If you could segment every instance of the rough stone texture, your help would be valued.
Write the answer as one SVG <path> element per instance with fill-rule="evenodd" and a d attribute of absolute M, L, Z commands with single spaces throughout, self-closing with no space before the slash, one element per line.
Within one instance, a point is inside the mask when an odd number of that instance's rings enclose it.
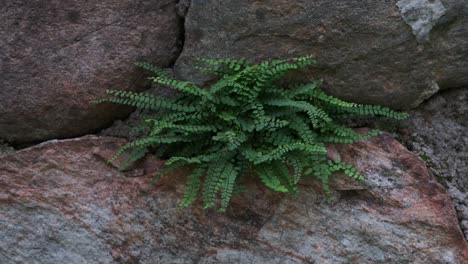
<path fill-rule="evenodd" d="M 463 16 L 458 19 L 449 20 L 449 16 L 443 16 L 444 20 L 443 19 L 444 24 L 438 26 L 431 32 L 436 50 L 432 55 L 438 58 L 441 62 L 438 66 L 434 68 L 435 79 L 441 88 L 449 88 L 466 87 L 468 83 L 467 65 L 468 61 L 468 45 L 466 44 L 468 41 L 468 3 L 465 2 L 465 7 L 460 7 L 460 10 L 464 10 Z"/>
<path fill-rule="evenodd" d="M 186 15 L 190 6 L 190 4 L 191 0 L 179 0 L 176 6 L 177 13 L 180 17 L 185 18 Z"/>
<path fill-rule="evenodd" d="M 245 57 L 254 62 L 268 58 L 282 58 L 308 54 L 314 54 L 319 62 L 318 68 L 301 75 L 325 78 L 327 90 L 339 97 L 357 102 L 383 104 L 398 108 L 414 107 L 441 89 L 468 85 L 468 29 L 468 6 L 464 0 L 370 1 L 329 0 L 302 1 L 270 0 L 266 1 L 236 0 L 219 1 L 213 0 L 192 0 L 185 23 L 185 43 L 183 51 L 176 64 L 176 72 L 179 77 L 203 83 L 211 78 L 191 68 L 194 57 Z"/>
<path fill-rule="evenodd" d="M 411 116 L 408 120 L 401 123 L 400 132 L 402 140 L 410 149 L 419 154 L 422 158 L 426 160 L 433 172 L 447 188 L 453 200 L 458 213 L 459 218 L 466 237 L 468 240 L 468 113 L 468 88 L 462 88 L 447 91 L 439 94 L 430 99 L 415 110 L 410 112 Z"/>
<path fill-rule="evenodd" d="M 0 156 L 1 156 L 12 153 L 14 152 L 14 148 L 13 148 L 7 144 L 1 141 L 0 142 Z"/>
<path fill-rule="evenodd" d="M 0 139 L 18 143 L 41 141 L 54 138 L 72 137 L 95 131 L 111 124 L 113 119 L 127 115 L 130 109 L 113 105 L 91 105 L 89 101 L 103 96 L 105 89 L 112 88 L 127 89 L 138 89 L 136 83 L 141 75 L 132 64 L 139 60 L 150 61 L 162 67 L 169 66 L 174 62 L 179 52 L 180 20 L 176 13 L 176 0 L 149 1 L 145 0 L 62 1 L 58 0 L 39 1 L 14 0 L 7 1 L 0 6 L 0 46 L 3 50 L 0 54 Z"/>
<path fill-rule="evenodd" d="M 411 26 L 413 33 L 419 41 L 425 41 L 429 40 L 429 34 L 433 27 L 433 26 L 437 24 L 441 16 L 447 11 L 446 9 L 440 0 L 401 0 L 396 3 L 400 10 L 400 12 L 405 22 Z"/>
<path fill-rule="evenodd" d="M 226 214 L 200 210 L 200 206 L 181 211 L 176 210 L 178 199 L 183 191 L 183 171 L 162 178 L 152 186 L 146 184 L 152 173 L 160 168 L 161 162 L 150 156 L 127 172 L 127 177 L 105 161 L 124 140 L 114 138 L 89 136 L 72 140 L 50 141 L 0 158 L 0 258 L 4 264 L 17 263 L 451 263 L 464 264 L 468 259 L 468 247 L 460 231 L 452 205 L 445 189 L 430 176 L 423 162 L 388 135 L 336 149 L 330 146 L 330 155 L 355 164 L 367 179 L 365 184 L 349 184 L 344 181 L 337 181 L 333 184 L 338 191 L 334 195 L 332 204 L 325 203 L 314 179 L 304 179 L 297 198 L 270 192 L 251 179 L 246 180 L 249 191 L 234 197 L 230 208 Z"/>

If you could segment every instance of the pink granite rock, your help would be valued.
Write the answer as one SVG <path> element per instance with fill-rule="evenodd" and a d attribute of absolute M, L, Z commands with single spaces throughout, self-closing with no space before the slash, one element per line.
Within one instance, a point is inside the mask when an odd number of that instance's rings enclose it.
<path fill-rule="evenodd" d="M 347 146 L 330 147 L 330 151 L 340 156 L 342 160 L 353 163 L 367 178 L 363 185 L 335 183 L 341 191 L 335 191 L 332 204 L 326 204 L 314 179 L 303 179 L 298 197 L 293 197 L 271 192 L 253 179 L 246 177 L 248 192 L 236 195 L 225 214 L 202 210 L 199 205 L 185 210 L 177 211 L 177 203 L 183 191 L 185 171 L 179 171 L 161 178 L 153 185 L 148 184 L 151 175 L 161 167 L 162 162 L 151 156 L 135 165 L 132 170 L 122 173 L 105 161 L 124 140 L 114 138 L 89 136 L 70 140 L 50 141 L 0 158 L 0 258 L 3 263 L 414 263 L 468 263 L 468 247 L 459 228 L 452 204 L 444 188 L 431 177 L 423 162 L 387 134 Z"/>

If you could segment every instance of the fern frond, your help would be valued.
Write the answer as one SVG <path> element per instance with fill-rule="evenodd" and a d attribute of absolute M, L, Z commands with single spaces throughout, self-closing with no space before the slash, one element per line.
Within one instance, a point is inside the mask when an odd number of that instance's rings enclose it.
<path fill-rule="evenodd" d="M 288 86 L 287 96 L 288 98 L 293 99 L 298 96 L 305 95 L 311 95 L 316 89 L 316 88 L 324 81 L 321 80 L 310 83 L 300 84 L 294 84 L 289 87 Z"/>
<path fill-rule="evenodd" d="M 222 174 L 226 172 L 232 164 L 223 162 L 210 163 L 206 176 L 205 181 L 203 188 L 203 199 L 204 209 L 209 208 L 213 206 L 216 200 L 216 195 L 219 189 L 221 184 Z"/>
<path fill-rule="evenodd" d="M 110 98 L 103 98 L 92 102 L 97 103 L 109 102 L 133 106 L 138 108 L 155 110 L 166 109 L 183 112 L 193 112 L 197 110 L 197 108 L 192 106 L 182 105 L 172 102 L 166 99 L 157 98 L 152 95 L 144 93 L 139 93 L 127 91 L 115 90 L 107 90 L 106 93 L 110 95 L 115 96 Z"/>
<path fill-rule="evenodd" d="M 190 82 L 186 81 L 181 81 L 169 78 L 163 77 L 151 77 L 149 79 L 156 83 L 162 84 L 178 90 L 185 93 L 191 94 L 197 96 L 208 96 L 208 93 L 204 90 L 198 87 L 194 84 Z"/>
<path fill-rule="evenodd" d="M 201 164 L 205 162 L 209 162 L 218 157 L 216 156 L 218 155 L 212 154 L 208 155 L 201 155 L 194 157 L 188 157 L 178 156 L 172 157 L 165 162 L 166 165 L 170 165 L 176 162 L 184 162 L 187 164 L 191 164 L 196 163 Z"/>
<path fill-rule="evenodd" d="M 221 194 L 221 204 L 220 211 L 223 212 L 225 211 L 230 201 L 234 188 L 238 174 L 238 172 L 234 166 L 230 163 L 228 163 L 221 174 L 220 188 Z"/>
<path fill-rule="evenodd" d="M 325 122 L 327 123 L 332 121 L 332 120 L 328 115 L 326 112 L 315 106 L 307 102 L 303 101 L 297 101 L 289 100 L 277 99 L 275 100 L 271 100 L 265 101 L 265 104 L 275 106 L 290 107 L 299 109 L 307 113 L 311 121 L 314 126 L 318 126 L 320 120 Z"/>
<path fill-rule="evenodd" d="M 244 59 L 211 59 L 197 58 L 196 60 L 213 66 L 209 67 L 203 67 L 197 66 L 196 68 L 202 71 L 215 74 L 218 75 L 225 75 L 234 74 L 248 67 L 248 62 Z"/>
<path fill-rule="evenodd" d="M 287 157 L 287 161 L 289 165 L 293 168 L 293 183 L 296 184 L 298 183 L 303 173 L 303 166 L 304 168 L 303 162 L 299 159 L 294 156 L 296 155 L 288 155 Z"/>
<path fill-rule="evenodd" d="M 296 131 L 299 137 L 306 143 L 312 144 L 317 141 L 317 133 L 313 131 L 310 127 L 308 123 L 298 116 L 291 116 L 290 119 L 290 128 Z"/>
<path fill-rule="evenodd" d="M 282 161 L 284 162 L 276 162 L 272 164 L 274 170 L 277 174 L 284 184 L 288 192 L 295 193 L 298 191 L 298 190 L 293 178 L 291 178 L 290 172 L 287 166 L 286 167 L 286 162 Z"/>
<path fill-rule="evenodd" d="M 153 73 L 157 75 L 155 76 L 162 76 L 160 77 L 170 78 L 170 74 L 168 73 L 163 69 L 157 67 L 152 64 L 145 62 L 138 62 L 134 64 L 137 66 Z"/>
<path fill-rule="evenodd" d="M 184 208 L 189 206 L 196 200 L 201 184 L 201 178 L 205 172 L 205 168 L 203 167 L 199 167 L 194 169 L 192 173 L 188 175 L 188 179 L 185 187 L 184 194 L 180 202 L 179 203 L 179 208 Z"/>
<path fill-rule="evenodd" d="M 195 133 L 214 132 L 218 131 L 216 126 L 208 125 L 180 125 L 168 122 L 162 122 L 155 119 L 147 119 L 146 122 L 149 122 L 153 123 L 153 127 L 151 132 L 150 134 L 151 136 L 155 136 L 165 129 L 172 129 L 173 131 L 182 132 Z"/>
<path fill-rule="evenodd" d="M 341 143 L 352 143 L 364 139 L 375 136 L 381 133 L 381 131 L 375 129 L 361 134 L 352 129 L 340 125 L 334 124 L 330 124 L 322 129 L 322 133 L 319 137 L 320 142 Z"/>
<path fill-rule="evenodd" d="M 141 158 L 142 158 L 148 153 L 148 149 L 145 147 L 140 147 L 138 148 L 134 148 L 131 153 L 124 158 L 124 160 L 122 160 L 118 167 L 119 170 L 123 170 L 129 166 L 132 162 L 136 161 Z"/>
<path fill-rule="evenodd" d="M 254 164 L 258 164 L 280 159 L 283 155 L 287 153 L 292 151 L 299 150 L 309 154 L 325 154 L 326 150 L 322 144 L 312 145 L 306 144 L 299 142 L 294 143 L 281 145 L 271 150 L 267 153 L 257 152 L 253 150 L 244 150 L 243 155 Z"/>
<path fill-rule="evenodd" d="M 255 169 L 258 175 L 264 184 L 268 187 L 276 191 L 281 192 L 286 192 L 288 191 L 286 187 L 282 185 L 280 179 L 276 176 L 274 171 L 272 167 L 270 165 L 266 164 L 260 164 L 255 167 Z"/>
<path fill-rule="evenodd" d="M 226 142 L 227 146 L 227 149 L 231 150 L 235 150 L 236 149 L 244 142 L 249 138 L 243 133 L 241 132 L 227 131 L 225 132 L 221 132 L 215 135 L 212 139 L 216 141 Z"/>

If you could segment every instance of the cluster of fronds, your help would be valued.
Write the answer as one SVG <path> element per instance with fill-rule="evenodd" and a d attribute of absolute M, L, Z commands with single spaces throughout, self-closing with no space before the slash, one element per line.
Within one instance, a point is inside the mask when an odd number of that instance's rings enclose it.
<path fill-rule="evenodd" d="M 252 65 L 245 60 L 223 59 L 200 59 L 209 66 L 198 69 L 220 76 L 219 80 L 209 87 L 202 88 L 188 81 L 175 80 L 159 69 L 145 63 L 138 65 L 153 72 L 156 76 L 150 78 L 153 82 L 174 88 L 179 92 L 174 99 L 164 99 L 149 94 L 115 90 L 108 90 L 109 97 L 96 102 L 110 102 L 134 106 L 139 108 L 160 110 L 157 115 L 143 120 L 149 132 L 142 138 L 126 144 L 115 153 L 114 159 L 127 150 L 132 150 L 123 163 L 126 164 L 143 156 L 149 151 L 168 158 L 164 165 L 169 169 L 190 165 L 193 169 L 188 178 L 184 194 L 180 202 L 181 207 L 189 207 L 200 195 L 205 209 L 216 205 L 222 211 L 226 209 L 239 177 L 248 173 L 255 173 L 267 187 L 280 192 L 297 192 L 297 183 L 303 175 L 314 175 L 320 179 L 325 193 L 329 193 L 329 176 L 336 171 L 342 171 L 350 177 L 361 180 L 363 176 L 352 166 L 343 162 L 327 158 L 324 142 L 349 143 L 376 135 L 379 131 L 374 130 L 361 134 L 336 122 L 339 118 L 356 115 L 378 115 L 396 119 L 404 119 L 406 114 L 393 111 L 386 107 L 349 103 L 328 95 L 318 88 L 321 82 L 281 85 L 279 81 L 286 72 L 303 68 L 316 62 L 309 56 L 284 60 L 272 60 Z"/>

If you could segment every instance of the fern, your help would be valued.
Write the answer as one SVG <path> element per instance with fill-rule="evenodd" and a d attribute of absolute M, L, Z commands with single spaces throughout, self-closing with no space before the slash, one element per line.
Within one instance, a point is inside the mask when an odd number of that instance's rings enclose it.
<path fill-rule="evenodd" d="M 399 120 L 405 118 L 407 114 L 394 111 L 386 107 L 347 102 L 326 94 L 319 87 L 323 81 L 283 85 L 280 79 L 289 71 L 300 69 L 316 63 L 311 56 L 290 59 L 265 61 L 257 64 L 250 64 L 244 59 L 199 59 L 205 66 L 198 66 L 200 70 L 220 76 L 219 80 L 209 87 L 200 87 L 188 81 L 175 80 L 166 72 L 147 63 L 136 64 L 156 75 L 149 80 L 156 83 L 168 86 L 178 91 L 175 97 L 170 99 L 156 97 L 150 94 L 116 90 L 107 90 L 109 97 L 93 101 L 97 103 L 117 103 L 145 109 L 158 110 L 157 114 L 143 118 L 139 131 L 145 131 L 146 136 L 126 144 L 116 151 L 113 160 L 128 150 L 132 150 L 122 163 L 122 168 L 151 151 L 166 158 L 166 168 L 161 172 L 183 166 L 191 166 L 194 170 L 189 174 L 184 194 L 180 202 L 180 207 L 188 207 L 201 196 L 204 209 L 216 206 L 222 211 L 226 210 L 233 193 L 242 188 L 236 181 L 240 176 L 253 172 L 267 187 L 279 192 L 297 192 L 297 184 L 304 175 L 316 176 L 322 183 L 324 193 L 329 197 L 330 192 L 329 179 L 334 173 L 339 171 L 356 180 L 362 180 L 363 176 L 351 165 L 327 158 L 324 143 L 350 143 L 377 135 L 381 131 L 374 130 L 364 133 L 359 133 L 338 123 L 341 118 L 359 115 L 377 115 Z"/>
<path fill-rule="evenodd" d="M 199 192 L 200 187 L 201 183 L 201 179 L 203 175 L 204 171 L 204 167 L 199 167 L 195 169 L 194 169 L 192 173 L 188 176 L 188 180 L 186 185 L 184 194 L 179 204 L 180 207 L 187 207 L 193 203 L 196 199 Z"/>

